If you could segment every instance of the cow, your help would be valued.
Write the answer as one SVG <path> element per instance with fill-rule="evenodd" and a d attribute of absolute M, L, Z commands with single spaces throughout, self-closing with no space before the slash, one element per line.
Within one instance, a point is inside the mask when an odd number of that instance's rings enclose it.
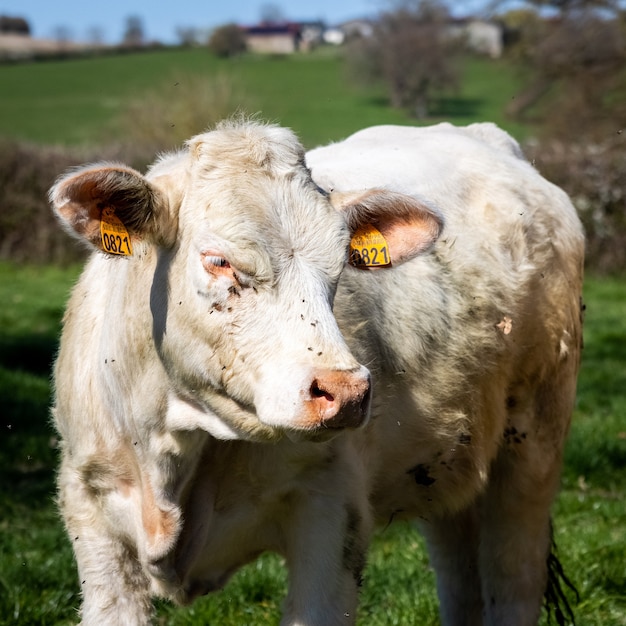
<path fill-rule="evenodd" d="M 581 288 L 584 240 L 580 222 L 566 194 L 540 176 L 508 134 L 488 122 L 458 128 L 446 123 L 424 128 L 383 126 L 365 129 L 338 143 L 305 152 L 292 130 L 254 120 L 231 119 L 188 141 L 183 149 L 161 156 L 144 175 L 124 164 L 109 162 L 86 165 L 62 175 L 50 191 L 51 206 L 64 227 L 94 249 L 68 303 L 54 375 L 54 418 L 60 437 L 59 502 L 82 582 L 82 624 L 149 624 L 155 595 L 183 604 L 222 587 L 237 568 L 269 550 L 284 555 L 290 584 L 283 608 L 282 626 L 355 625 L 359 590 L 372 529 L 395 519 L 414 519 L 424 534 L 436 577 L 443 625 L 535 625 L 551 579 L 551 505 L 558 488 L 564 442 L 570 425 L 581 346 Z"/>

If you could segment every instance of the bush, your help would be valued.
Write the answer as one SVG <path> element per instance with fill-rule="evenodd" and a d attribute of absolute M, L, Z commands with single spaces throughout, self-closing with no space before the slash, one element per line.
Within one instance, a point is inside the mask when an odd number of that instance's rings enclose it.
<path fill-rule="evenodd" d="M 587 267 L 601 273 L 623 273 L 626 268 L 626 182 L 626 161 L 625 136 L 618 132 L 614 137 L 597 144 L 568 143 L 558 140 L 546 140 L 526 146 L 526 153 L 544 176 L 564 189 L 571 197 L 585 228 L 587 240 L 586 251 Z"/>
<path fill-rule="evenodd" d="M 119 120 L 123 136 L 129 144 L 127 148 L 130 152 L 139 150 L 151 160 L 155 152 L 179 147 L 184 141 L 214 125 L 219 121 L 247 108 L 248 99 L 243 95 L 243 88 L 228 75 L 207 76 L 179 73 L 169 77 L 156 89 L 141 95 L 128 103 Z"/>
<path fill-rule="evenodd" d="M 127 118 L 137 120 L 128 130 L 128 143 L 88 151 L 72 148 L 46 147 L 0 139 L 0 259 L 18 262 L 68 264 L 85 258 L 86 250 L 62 231 L 52 213 L 47 200 L 47 193 L 56 178 L 71 166 L 101 160 L 122 161 L 141 171 L 153 160 L 156 152 L 168 148 L 199 131 L 208 123 L 213 123 L 226 116 L 227 112 L 219 107 L 198 106 L 198 100 L 183 98 L 179 104 L 186 113 L 176 114 L 177 125 L 164 123 L 163 117 L 169 109 L 162 103 L 151 113 L 146 99 L 142 107 L 137 103 L 135 113 Z M 596 144 L 572 144 L 557 140 L 528 143 L 525 148 L 528 157 L 545 177 L 564 189 L 571 197 L 586 230 L 587 242 L 586 262 L 589 269 L 601 273 L 623 273 L 626 268 L 626 159 L 623 134 L 616 134 L 612 139 Z M 220 99 L 232 88 L 226 82 Z M 190 102 L 186 110 L 183 102 Z"/>
<path fill-rule="evenodd" d="M 178 147 L 187 139 L 240 110 L 244 100 L 237 85 L 227 76 L 204 78 L 190 74 L 173 76 L 153 92 L 147 93 L 130 102 L 119 120 L 125 142 L 86 149 L 41 146 L 9 140 L 0 140 L 0 259 L 19 262 L 67 264 L 85 259 L 86 249 L 62 230 L 53 215 L 47 200 L 47 193 L 56 178 L 71 166 L 103 160 L 124 162 L 143 172 L 158 152 Z"/>
<path fill-rule="evenodd" d="M 527 0 L 526 5 L 550 4 L 557 14 L 551 18 L 544 18 L 539 11 L 516 11 L 510 17 L 517 26 L 519 41 L 509 51 L 527 71 L 525 88 L 509 103 L 508 113 L 518 119 L 542 119 L 542 136 L 569 141 L 574 131 L 578 140 L 584 135 L 589 140 L 597 141 L 611 131 L 626 124 L 626 109 L 624 95 L 626 87 L 626 31 L 618 2 L 589 0 Z"/>
<path fill-rule="evenodd" d="M 30 145 L 11 141 L 0 141 L 0 258 L 20 262 L 51 262 L 63 264 L 75 261 L 84 257 L 84 253 L 74 241 L 60 229 L 50 209 L 47 199 L 47 191 L 61 171 L 78 162 L 67 150 Z"/>
<path fill-rule="evenodd" d="M 58 177 L 70 167 L 103 160 L 125 162 L 141 170 L 154 155 L 148 157 L 137 148 L 132 150 L 121 145 L 112 145 L 102 148 L 81 149 L 43 146 L 10 140 L 0 139 L 0 259 L 23 263 L 65 265 L 86 259 L 87 249 L 63 231 L 54 216 L 48 201 L 48 191 Z"/>
<path fill-rule="evenodd" d="M 208 45 L 209 50 L 218 57 L 224 58 L 228 58 L 236 56 L 246 51 L 246 41 L 245 36 L 240 27 L 235 24 L 226 24 L 214 30 L 209 40 Z"/>

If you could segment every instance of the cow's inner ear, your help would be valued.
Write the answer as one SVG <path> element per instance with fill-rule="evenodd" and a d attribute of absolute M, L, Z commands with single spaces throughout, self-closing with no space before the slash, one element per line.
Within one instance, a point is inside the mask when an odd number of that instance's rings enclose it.
<path fill-rule="evenodd" d="M 331 194 L 330 199 L 335 208 L 343 212 L 352 234 L 350 257 L 350 263 L 362 269 L 374 269 L 398 265 L 428 250 L 439 237 L 443 227 L 443 219 L 436 209 L 417 199 L 410 196 L 381 189 L 375 189 L 364 192 L 335 192 Z"/>
<path fill-rule="evenodd" d="M 59 179 L 50 192 L 50 199 L 55 212 L 68 232 L 99 250 L 112 254 L 132 254 L 132 243 L 147 238 L 154 238 L 159 230 L 158 215 L 165 213 L 163 204 L 167 202 L 163 195 L 138 172 L 131 168 L 121 165 L 97 164 L 70 173 Z"/>

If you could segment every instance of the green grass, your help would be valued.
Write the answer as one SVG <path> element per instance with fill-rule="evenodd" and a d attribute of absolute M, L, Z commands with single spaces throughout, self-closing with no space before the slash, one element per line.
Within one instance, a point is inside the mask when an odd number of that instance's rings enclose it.
<path fill-rule="evenodd" d="M 314 54 L 271 59 L 252 56 L 231 60 L 217 60 L 204 49 L 166 50 L 104 57 L 0 66 L 0 83 L 3 87 L 0 102 L 0 135 L 44 143 L 73 144 L 97 144 L 108 141 L 120 132 L 114 123 L 130 99 L 158 89 L 175 89 L 174 80 L 170 86 L 166 79 L 182 74 L 203 76 L 230 75 L 242 86 L 244 105 L 264 118 L 294 128 L 308 147 L 339 139 L 363 127 L 378 124 L 415 124 L 404 112 L 389 108 L 381 88 L 358 88 L 350 77 L 339 55 L 324 50 Z M 462 124 L 486 120 L 498 123 L 521 139 L 528 133 L 524 126 L 508 121 L 504 115 L 504 106 L 514 95 L 519 83 L 516 71 L 507 62 L 469 57 L 464 64 L 465 79 L 459 92 L 438 100 L 430 123 L 445 119 Z"/>
<path fill-rule="evenodd" d="M 578 388 L 578 400 L 571 433 L 566 450 L 562 492 L 556 506 L 557 537 L 563 564 L 579 588 L 581 600 L 577 611 L 582 625 L 626 625 L 626 336 L 626 283 L 623 279 L 587 279 L 584 292 L 586 305 L 583 362 Z"/>
<path fill-rule="evenodd" d="M 57 462 L 55 434 L 48 421 L 48 408 L 50 395 L 49 370 L 56 348 L 60 320 L 69 289 L 78 271 L 53 268 L 19 268 L 4 264 L 0 268 L 0 369 L 0 395 L 2 402 L 0 423 L 0 624 L 59 624 L 75 616 L 76 586 L 71 550 L 65 537 L 53 504 L 54 473 Z"/>
<path fill-rule="evenodd" d="M 575 414 L 575 427 L 570 438 L 566 458 L 568 470 L 565 477 L 570 482 L 581 476 L 592 485 L 609 491 L 616 485 L 626 486 L 626 331 L 626 291 L 621 280 L 606 278 L 602 280 L 587 280 L 584 295 L 586 305 L 585 344 L 583 351 L 583 366 L 578 388 L 578 402 Z M 590 448 L 595 454 L 589 454 Z"/>
<path fill-rule="evenodd" d="M 0 385 L 2 404 L 0 427 L 0 626 L 74 623 L 80 594 L 72 554 L 54 505 L 54 469 L 57 463 L 56 438 L 48 422 L 49 366 L 54 355 L 61 314 L 69 290 L 79 269 L 33 268 L 0 264 Z M 555 507 L 556 537 L 563 566 L 581 593 L 576 622 L 581 626 L 623 626 L 626 622 L 626 318 L 626 280 L 589 278 L 584 289 L 587 306 L 584 358 L 579 387 L 579 398 L 567 452 L 562 492 Z M 409 524 L 395 524 L 376 535 L 370 554 L 360 608 L 359 626 L 382 626 L 416 624 L 434 626 L 439 623 L 433 573 L 429 568 L 422 539 Z M 222 593 L 202 598 L 189 608 L 179 609 L 159 602 L 157 623 L 186 626 L 197 624 L 253 626 L 278 623 L 281 602 L 287 586 L 286 575 L 279 557 L 268 555 L 240 570 Z"/>
<path fill-rule="evenodd" d="M 156 52 L 70 61 L 0 66 L 0 134 L 41 143 L 100 144 L 115 138 L 115 120 L 130 98 L 169 87 L 163 80 L 178 74 L 231 75 L 243 88 L 244 99 L 265 118 L 295 128 L 307 146 L 338 139 L 363 126 L 385 123 L 414 124 L 405 114 L 387 107 L 381 90 L 356 88 L 338 57 L 329 53 L 278 59 L 242 58 L 235 61 L 217 61 L 204 50 L 164 50 Z M 63 306 L 79 269 L 31 268 L 0 264 L 0 518 L 0 626 L 19 624 L 62 624 L 75 622 L 80 593 L 71 550 L 54 506 L 54 473 L 57 462 L 56 437 L 48 418 L 50 365 L 54 356 Z M 556 537 L 564 567 L 581 592 L 577 624 L 584 626 L 623 626 L 626 622 L 626 302 L 626 280 L 588 278 L 584 295 L 588 306 L 583 361 L 575 419 L 565 457 L 564 486 L 555 508 Z M 433 572 L 429 568 L 422 539 L 408 524 L 398 524 L 376 534 L 371 550 L 360 607 L 359 626 L 439 624 Z M 278 556 L 266 555 L 239 571 L 223 592 L 200 600 L 191 607 L 179 610 L 164 602 L 158 605 L 158 624 L 258 625 L 277 622 L 288 579 Z M 465 81 L 458 93 L 438 101 L 431 122 L 445 119 L 461 124 L 490 119 L 522 139 L 529 133 L 529 128 L 509 123 L 502 113 L 519 86 L 517 71 L 506 62 L 468 58 L 465 64 Z"/>
<path fill-rule="evenodd" d="M 0 103 L 0 135 L 44 143 L 74 144 L 99 143 L 107 137 L 113 120 L 128 99 L 161 83 L 163 78 L 181 67 L 191 72 L 200 73 L 214 71 L 215 64 L 209 54 L 198 51 L 179 52 L 175 50 L 131 55 L 106 56 L 93 58 L 0 66 L 0 82 L 4 85 Z"/>

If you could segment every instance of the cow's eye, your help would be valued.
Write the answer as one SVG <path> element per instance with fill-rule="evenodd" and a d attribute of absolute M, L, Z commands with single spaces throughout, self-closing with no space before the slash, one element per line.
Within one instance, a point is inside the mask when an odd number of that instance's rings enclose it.
<path fill-rule="evenodd" d="M 227 270 L 231 267 L 230 264 L 226 258 L 220 255 L 212 253 L 206 253 L 202 255 L 202 262 L 203 266 L 206 271 L 213 272 L 221 270 Z"/>

